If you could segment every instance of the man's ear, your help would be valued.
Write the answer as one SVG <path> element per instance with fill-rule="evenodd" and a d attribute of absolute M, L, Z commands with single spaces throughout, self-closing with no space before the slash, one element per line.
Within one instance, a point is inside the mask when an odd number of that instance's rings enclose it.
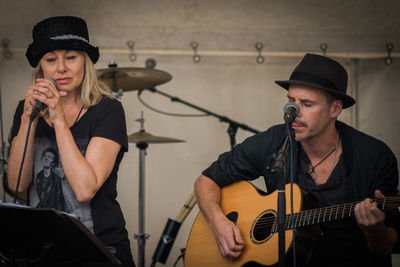
<path fill-rule="evenodd" d="M 339 99 L 338 99 L 334 101 L 333 101 L 331 105 L 331 116 L 336 118 L 342 113 L 343 107 L 343 101 Z"/>

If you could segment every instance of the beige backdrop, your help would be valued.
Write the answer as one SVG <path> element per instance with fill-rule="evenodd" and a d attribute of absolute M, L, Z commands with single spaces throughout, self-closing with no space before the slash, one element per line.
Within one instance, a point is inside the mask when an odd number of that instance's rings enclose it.
<path fill-rule="evenodd" d="M 106 68 L 110 60 L 115 60 L 120 67 L 144 67 L 148 57 L 157 60 L 157 68 L 172 74 L 173 80 L 156 88 L 162 91 L 259 130 L 263 130 L 282 121 L 282 108 L 286 101 L 286 91 L 275 85 L 274 81 L 287 78 L 305 52 L 321 53 L 319 46 L 322 42 L 328 43 L 328 53 L 344 64 L 349 73 L 349 93 L 356 97 L 358 104 L 342 113 L 341 120 L 386 142 L 400 159 L 400 119 L 396 106 L 400 99 L 398 89 L 400 64 L 394 49 L 392 55 L 395 61 L 390 65 L 384 65 L 385 45 L 390 41 L 399 46 L 399 5 L 397 1 L 351 1 L 303 1 L 297 3 L 289 1 L 155 1 L 93 1 L 76 0 L 67 2 L 51 0 L 29 1 L 12 1 L 0 0 L 0 39 L 8 38 L 13 56 L 10 60 L 0 56 L 0 75 L 4 132 L 8 135 L 18 100 L 22 99 L 31 80 L 31 69 L 24 55 L 27 44 L 31 42 L 31 31 L 33 24 L 46 17 L 57 15 L 76 15 L 86 19 L 91 36 L 91 42 L 101 47 L 101 57 L 95 68 Z M 128 135 L 138 131 L 140 126 L 135 120 L 144 112 L 146 131 L 155 135 L 184 139 L 185 143 L 149 145 L 146 158 L 146 232 L 151 235 L 146 246 L 146 266 L 150 264 L 152 255 L 168 218 L 174 219 L 193 189 L 193 182 L 203 169 L 221 153 L 230 148 L 227 131 L 228 125 L 212 117 L 191 118 L 166 116 L 147 109 L 138 101 L 136 92 L 126 92 L 121 99 L 126 115 Z M 119 170 L 118 199 L 124 212 L 135 258 L 137 260 L 137 241 L 132 237 L 138 230 L 138 196 L 139 150 L 131 143 Z M 195 110 L 173 102 L 161 95 L 145 92 L 141 95 L 145 101 L 154 107 L 165 111 L 188 114 L 200 114 Z M 166 265 L 171 266 L 179 254 L 179 249 L 185 247 L 190 228 L 198 210 L 196 206 L 183 224 Z M 256 63 L 257 52 L 254 47 L 256 42 L 263 42 L 265 61 L 262 65 Z M 127 40 L 134 40 L 138 59 L 134 62 L 129 60 L 129 49 L 126 45 Z M 189 45 L 193 40 L 199 43 L 200 64 L 192 61 L 193 51 Z M 237 134 L 238 143 L 252 134 L 240 129 Z"/>

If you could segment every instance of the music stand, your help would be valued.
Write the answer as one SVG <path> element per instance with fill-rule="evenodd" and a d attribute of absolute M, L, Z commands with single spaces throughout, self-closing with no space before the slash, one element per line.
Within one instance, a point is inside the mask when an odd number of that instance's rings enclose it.
<path fill-rule="evenodd" d="M 57 264 L 81 263 L 89 261 L 94 262 L 110 262 L 118 265 L 122 264 L 106 248 L 97 237 L 92 234 L 75 215 L 57 211 L 53 209 L 37 209 L 25 206 L 0 202 L 0 240 L 0 262 L 8 264 L 10 266 L 28 266 L 32 264 L 50 264 L 53 266 L 58 266 Z"/>

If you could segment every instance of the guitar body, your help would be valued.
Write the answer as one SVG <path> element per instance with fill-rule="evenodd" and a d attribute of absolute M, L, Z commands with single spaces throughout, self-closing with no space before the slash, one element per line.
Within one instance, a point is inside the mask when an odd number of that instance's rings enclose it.
<path fill-rule="evenodd" d="M 185 267 L 202 267 L 206 266 L 231 267 L 241 266 L 248 262 L 253 261 L 259 264 L 269 266 L 277 263 L 279 254 L 278 247 L 278 233 L 271 230 L 276 217 L 278 192 L 276 191 L 266 196 L 261 195 L 253 185 L 244 181 L 242 181 L 223 188 L 221 192 L 221 207 L 224 213 L 228 218 L 237 217 L 236 224 L 240 230 L 245 243 L 245 247 L 242 252 L 241 256 L 235 260 L 229 260 L 222 257 L 212 231 L 204 216 L 199 212 L 193 225 L 188 241 L 185 254 Z M 294 184 L 293 187 L 293 201 L 294 205 L 293 209 L 295 213 L 300 211 L 301 207 L 301 195 L 300 188 Z M 285 251 L 287 252 L 291 244 L 292 238 L 292 230 L 287 230 L 285 237 Z M 290 214 L 290 185 L 286 185 L 286 213 Z"/>

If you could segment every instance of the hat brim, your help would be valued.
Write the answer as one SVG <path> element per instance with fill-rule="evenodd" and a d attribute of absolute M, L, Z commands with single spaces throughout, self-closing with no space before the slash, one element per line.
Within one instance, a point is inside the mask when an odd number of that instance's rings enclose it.
<path fill-rule="evenodd" d="M 344 109 L 350 107 L 356 103 L 355 99 L 348 95 L 344 93 L 340 92 L 336 90 L 321 86 L 315 83 L 310 82 L 301 80 L 286 80 L 284 81 L 276 81 L 274 82 L 287 90 L 289 89 L 289 85 L 294 84 L 302 85 L 327 91 L 331 93 L 336 96 L 343 101 L 343 107 Z"/>
<path fill-rule="evenodd" d="M 30 44 L 26 52 L 26 56 L 29 62 L 32 67 L 36 67 L 43 56 L 47 53 L 51 51 L 58 50 L 74 50 L 86 52 L 94 64 L 98 61 L 99 57 L 99 48 L 93 46 L 86 42 L 79 40 L 53 40 L 48 42 L 44 45 L 39 46 L 35 43 Z"/>

